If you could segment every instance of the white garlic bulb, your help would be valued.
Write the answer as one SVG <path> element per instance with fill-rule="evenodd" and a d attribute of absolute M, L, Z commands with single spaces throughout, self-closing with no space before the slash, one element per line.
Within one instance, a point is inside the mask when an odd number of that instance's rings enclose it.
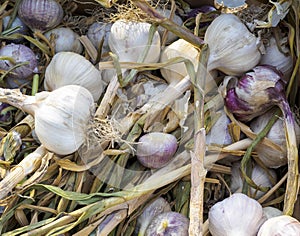
<path fill-rule="evenodd" d="M 266 137 L 276 144 L 281 148 L 281 151 L 265 145 L 258 143 L 253 151 L 257 152 L 258 157 L 264 164 L 266 166 L 270 168 L 277 168 L 287 164 L 287 158 L 286 139 L 284 131 L 284 125 L 283 121 L 280 117 L 274 124 L 270 130 Z M 259 133 L 267 124 L 273 115 L 275 110 L 268 110 L 263 115 L 259 116 L 252 121 L 251 120 L 250 126 L 251 130 L 255 133 Z M 295 122 L 295 131 L 298 144 L 300 140 L 300 127 Z"/>
<path fill-rule="evenodd" d="M 217 203 L 210 208 L 208 217 L 209 221 L 209 229 L 210 233 L 214 236 L 255 236 L 257 233 L 260 227 L 265 220 L 263 213 L 262 206 L 255 200 L 242 193 L 236 193 L 222 201 Z"/>
<path fill-rule="evenodd" d="M 76 33 L 71 29 L 67 27 L 59 27 L 51 30 L 50 30 L 44 34 L 47 39 L 51 41 L 53 38 L 55 53 L 66 51 L 69 51 L 81 54 L 83 50 L 83 46 L 79 40 L 79 35 Z"/>
<path fill-rule="evenodd" d="M 83 86 L 91 92 L 95 102 L 99 99 L 103 91 L 103 83 L 101 73 L 91 62 L 84 57 L 76 53 L 72 52 L 61 52 L 56 54 L 55 54 L 51 61 L 47 67 L 45 73 L 44 87 L 48 91 L 52 91 L 60 87 L 71 84 Z"/>
<path fill-rule="evenodd" d="M 270 169 L 267 170 L 268 172 L 258 165 L 254 163 L 254 166 L 252 170 L 251 178 L 256 185 L 262 187 L 273 187 L 273 183 L 275 183 L 277 178 L 276 173 L 274 170 Z M 230 188 L 232 192 L 241 192 L 243 185 L 243 181 L 240 168 L 241 165 L 240 162 L 236 162 L 232 164 L 231 173 L 231 181 Z M 252 187 L 250 189 L 251 196 L 256 199 L 258 199 L 263 196 L 265 192 L 260 191 Z"/>
<path fill-rule="evenodd" d="M 159 13 L 163 16 L 167 18 L 170 18 L 171 14 L 171 10 L 159 8 L 156 8 L 157 12 Z M 169 32 L 167 33 L 166 44 L 169 44 L 175 41 L 178 37 L 178 36 L 171 32 Z M 183 21 L 180 16 L 178 16 L 175 12 L 173 18 L 171 18 L 172 21 L 178 25 L 182 25 L 183 23 Z M 165 30 L 166 29 L 161 26 L 160 25 L 157 29 L 161 37 L 163 36 Z"/>
<path fill-rule="evenodd" d="M 160 51 L 160 36 L 158 32 L 155 32 L 151 45 L 147 45 L 149 36 L 149 32 L 151 24 L 144 22 L 138 22 L 122 20 L 117 20 L 112 26 L 108 41 L 109 46 L 112 52 L 118 55 L 119 61 L 124 62 L 138 62 L 139 58 L 145 49 L 149 46 L 149 50 L 145 58 L 144 63 L 153 63 L 159 61 Z"/>
<path fill-rule="evenodd" d="M 264 214 L 266 218 L 267 219 L 268 219 L 279 216 L 283 215 L 283 212 L 280 210 L 274 207 L 270 207 L 271 206 L 267 207 L 263 207 Z"/>
<path fill-rule="evenodd" d="M 161 54 L 160 61 L 161 62 L 165 62 L 170 59 L 178 57 L 182 57 L 187 59 L 191 61 L 193 65 L 195 70 L 197 70 L 199 60 L 200 52 L 199 50 L 190 43 L 182 39 L 179 39 L 174 42 L 168 46 L 165 47 Z M 177 83 L 181 80 L 186 76 L 188 75 L 188 73 L 185 65 L 184 62 L 180 62 L 182 63 L 178 63 L 162 67 L 160 71 L 163 77 L 169 84 L 173 83 Z"/>
<path fill-rule="evenodd" d="M 296 219 L 290 216 L 286 215 L 281 215 L 283 216 L 279 216 L 268 219 L 261 227 L 258 232 L 257 236 L 300 236 L 300 222 Z"/>
<path fill-rule="evenodd" d="M 261 54 L 258 48 L 259 45 L 258 40 L 247 28 L 235 14 L 221 14 L 212 21 L 205 32 L 204 41 L 208 44 L 210 51 L 208 62 L 208 69 L 209 71 L 217 69 L 228 75 L 239 75 L 251 69 L 258 64 L 261 57 Z"/>
<path fill-rule="evenodd" d="M 265 48 L 266 53 L 262 55 L 261 59 L 259 64 L 264 65 L 264 64 L 273 66 L 283 73 L 283 78 L 287 81 L 288 81 L 290 77 L 293 70 L 293 60 L 290 54 L 288 47 L 281 45 L 279 46 L 282 46 L 282 50 L 284 50 L 284 53 L 283 52 L 279 50 L 275 37 L 270 37 L 269 42 L 269 43 Z M 287 55 L 284 54 L 285 52 Z"/>

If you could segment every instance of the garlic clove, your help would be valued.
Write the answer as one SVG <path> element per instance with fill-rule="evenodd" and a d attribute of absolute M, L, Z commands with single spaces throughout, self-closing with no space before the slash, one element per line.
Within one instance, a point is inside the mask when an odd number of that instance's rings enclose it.
<path fill-rule="evenodd" d="M 204 40 L 209 45 L 210 51 L 208 62 L 208 70 L 211 71 L 216 69 L 221 71 L 228 75 L 239 75 L 251 69 L 258 64 L 261 57 L 261 54 L 258 48 L 258 40 L 247 28 L 235 14 L 221 14 L 213 20 L 206 30 Z"/>
<path fill-rule="evenodd" d="M 68 85 L 79 85 L 84 87 L 89 90 L 92 94 L 95 102 L 99 99 L 103 91 L 103 83 L 101 73 L 93 64 L 84 57 L 76 53 L 72 52 L 61 52 L 56 54 L 55 54 L 51 61 L 47 67 L 45 73 L 44 87 L 48 91 L 52 91 L 63 86 Z"/>
<path fill-rule="evenodd" d="M 271 169 L 265 170 L 261 167 L 259 165 L 255 164 L 252 170 L 251 178 L 256 185 L 262 187 L 273 187 L 273 183 L 276 182 L 277 177 L 275 171 Z M 243 186 L 243 182 L 241 174 L 240 167 L 241 166 L 240 162 L 236 162 L 232 164 L 231 172 L 232 170 L 230 188 L 232 192 L 239 192 L 241 191 Z M 258 199 L 266 193 L 261 191 L 255 189 L 255 188 L 251 187 L 250 190 L 251 196 L 256 199 Z"/>
<path fill-rule="evenodd" d="M 87 131 L 89 122 L 92 118 L 94 101 L 90 92 L 86 89 L 80 86 L 74 85 L 67 85 L 50 92 L 45 92 L 38 93 L 35 97 L 35 104 L 32 105 L 37 107 L 34 109 L 35 125 L 35 132 L 40 142 L 50 151 L 60 155 L 66 155 L 75 152 L 83 144 L 86 139 Z"/>
<path fill-rule="evenodd" d="M 176 137 L 171 134 L 167 133 L 159 132 L 151 132 L 140 137 L 137 146 L 136 155 L 139 162 L 144 166 L 150 168 L 160 168 L 168 164 L 174 155 L 176 151 L 178 146 Z"/>
<path fill-rule="evenodd" d="M 144 235 L 147 228 L 152 219 L 158 215 L 165 212 L 170 212 L 171 210 L 170 204 L 163 198 L 161 197 L 159 197 L 147 205 L 146 206 L 143 211 L 141 215 L 138 216 L 137 221 L 137 225 L 138 235 Z"/>
<path fill-rule="evenodd" d="M 208 217 L 209 221 L 209 229 L 210 233 L 214 236 L 255 236 L 259 229 L 261 225 L 265 220 L 263 213 L 262 206 L 255 200 L 242 193 L 235 193 L 230 196 L 222 201 L 217 203 L 210 208 Z"/>
<path fill-rule="evenodd" d="M 55 46 L 54 48 L 56 53 L 65 51 L 69 51 L 74 52 L 79 54 L 83 52 L 83 47 L 79 39 L 80 36 L 71 29 L 66 27 L 59 27 L 48 31 L 44 34 L 46 38 L 47 38 L 50 42 L 53 37 L 53 42 Z"/>
<path fill-rule="evenodd" d="M 267 220 L 261 227 L 257 235 L 258 236 L 300 236 L 300 222 L 296 219 L 290 216 L 286 215 L 282 215 L 282 216 L 273 217 Z"/>
<path fill-rule="evenodd" d="M 155 32 L 152 41 L 151 45 L 147 45 L 149 37 L 149 32 L 151 24 L 144 22 L 138 22 L 122 20 L 117 20 L 112 26 L 108 41 L 110 49 L 113 53 L 117 54 L 119 58 L 119 61 L 126 62 L 138 62 L 140 57 L 143 53 L 146 48 L 149 47 L 149 50 L 143 62 L 148 63 L 153 63 L 159 61 L 160 51 L 160 37 L 158 32 Z"/>
<path fill-rule="evenodd" d="M 195 70 L 197 70 L 199 60 L 200 52 L 200 51 L 191 44 L 183 39 L 179 39 L 177 40 L 171 44 L 165 47 L 161 54 L 160 61 L 161 62 L 165 62 L 173 58 L 180 57 L 182 57 L 187 59 L 191 61 L 193 65 Z M 163 77 L 169 84 L 173 83 L 177 83 L 181 80 L 186 76 L 188 75 L 188 73 L 185 65 L 184 62 L 180 62 L 182 63 L 178 63 L 166 66 L 161 68 L 160 71 Z"/>
<path fill-rule="evenodd" d="M 60 24 L 63 18 L 64 12 L 61 6 L 57 1 L 53 0 L 21 0 L 18 10 L 18 14 L 21 19 L 27 26 L 33 30 L 39 30 L 43 32 L 51 29 Z"/>

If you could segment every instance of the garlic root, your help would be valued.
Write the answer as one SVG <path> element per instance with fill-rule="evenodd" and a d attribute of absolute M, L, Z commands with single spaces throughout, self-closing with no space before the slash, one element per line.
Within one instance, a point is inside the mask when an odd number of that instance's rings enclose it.
<path fill-rule="evenodd" d="M 11 171 L 0 183 L 0 199 L 4 199 L 10 192 L 12 192 L 13 188 L 28 175 L 30 174 L 37 169 L 43 156 L 47 153 L 47 150 L 42 146 L 40 146 L 33 152 L 27 155 L 19 164 L 14 167 Z"/>

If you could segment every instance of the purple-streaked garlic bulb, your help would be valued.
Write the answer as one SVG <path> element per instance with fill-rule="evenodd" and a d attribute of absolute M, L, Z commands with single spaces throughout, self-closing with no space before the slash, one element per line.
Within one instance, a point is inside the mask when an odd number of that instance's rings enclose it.
<path fill-rule="evenodd" d="M 273 217 L 267 220 L 261 227 L 258 232 L 257 236 L 300 236 L 300 222 L 296 219 L 290 216 L 286 215 L 282 215 L 282 216 Z"/>
<path fill-rule="evenodd" d="M 22 44 L 16 44 L 12 43 L 2 47 L 0 50 L 0 56 L 3 57 L 8 57 L 13 60 L 12 61 L 8 60 L 0 60 L 0 69 L 6 71 L 11 70 L 9 74 L 5 77 L 19 80 L 23 80 L 30 79 L 33 74 L 38 72 L 38 62 L 35 53 L 28 47 Z M 21 63 L 27 63 L 25 64 L 17 67 L 13 69 L 12 68 Z"/>
<path fill-rule="evenodd" d="M 11 16 L 7 16 L 3 18 L 3 31 L 9 30 L 15 28 L 19 28 L 12 32 L 13 34 L 18 33 L 23 35 L 27 35 L 29 30 L 28 28 L 22 21 L 18 16 L 15 17 L 11 24 L 10 28 L 6 28 L 8 27 L 8 24 L 11 18 Z M 22 42 L 23 38 L 20 38 L 12 40 L 12 42 L 17 43 Z"/>
<path fill-rule="evenodd" d="M 99 49 L 100 43 L 103 38 L 102 52 L 101 50 L 101 54 L 108 53 L 110 50 L 108 43 L 108 40 L 112 23 L 96 22 L 95 21 L 88 29 L 87 36 L 98 51 Z"/>
<path fill-rule="evenodd" d="M 59 27 L 48 31 L 44 34 L 47 39 L 54 44 L 55 53 L 66 51 L 74 52 L 79 54 L 83 52 L 83 47 L 79 39 L 80 36 L 71 29 L 67 27 Z"/>
<path fill-rule="evenodd" d="M 209 230 L 212 236 L 256 236 L 257 233 L 260 227 L 266 219 L 265 218 L 263 212 L 262 206 L 255 200 L 242 193 L 236 193 L 215 204 L 210 208 L 208 217 L 209 221 Z"/>
<path fill-rule="evenodd" d="M 225 100 L 225 104 L 229 111 L 233 113 L 236 117 L 238 119 L 245 122 L 249 121 L 258 116 L 259 116 L 269 109 L 277 104 L 282 103 L 282 101 L 286 101 L 285 94 L 285 84 L 282 78 L 282 74 L 272 66 L 256 66 L 250 71 L 246 73 L 239 79 L 229 76 L 225 77 L 223 84 L 220 88 L 225 90 L 222 91 Z M 226 88 L 223 87 L 224 84 Z"/>
<path fill-rule="evenodd" d="M 187 217 L 182 214 L 175 212 L 170 211 L 172 212 L 168 212 L 162 213 L 153 218 L 146 230 L 145 236 L 176 236 L 188 236 L 189 220 Z"/>
<path fill-rule="evenodd" d="M 277 168 L 287 164 L 287 149 L 286 144 L 285 133 L 283 132 L 284 128 L 284 122 L 280 116 L 273 125 L 266 136 L 269 140 L 276 144 L 280 147 L 280 150 L 258 143 L 254 149 L 257 154 L 258 158 L 264 163 L 264 165 L 270 168 Z M 253 132 L 257 134 L 265 128 L 265 127 L 274 114 L 274 110 L 272 109 L 268 111 L 252 120 L 250 124 L 250 127 Z M 299 125 L 295 121 L 295 131 L 298 144 L 300 140 L 300 129 Z"/>
<path fill-rule="evenodd" d="M 57 1 L 53 0 L 22 0 L 19 6 L 18 14 L 21 19 L 27 26 L 33 30 L 38 30 L 43 32 L 51 29 L 55 27 L 60 24 L 63 18 L 64 13 L 62 7 Z"/>
<path fill-rule="evenodd" d="M 155 169 L 160 168 L 168 164 L 173 157 L 176 151 L 178 146 L 176 137 L 171 134 L 160 132 L 151 132 L 140 137 L 137 146 L 136 155 L 138 160 L 142 165 L 146 167 Z"/>
<path fill-rule="evenodd" d="M 284 80 L 288 81 L 292 73 L 293 69 L 293 60 L 290 54 L 289 48 L 287 46 L 283 45 L 279 45 L 280 49 L 278 47 L 275 37 L 270 37 L 268 46 L 266 44 L 265 50 L 265 54 L 263 54 L 259 63 L 261 65 L 271 65 L 275 67 L 280 71 L 282 72 Z M 286 38 L 284 39 L 280 39 L 280 41 L 282 41 L 286 40 Z"/>
<path fill-rule="evenodd" d="M 143 210 L 143 212 L 138 216 L 137 221 L 137 227 L 138 235 L 145 235 L 145 232 L 149 224 L 152 220 L 153 218 L 162 213 L 166 212 L 170 212 L 171 210 L 170 204 L 163 198 L 161 197 L 159 197 L 147 205 L 146 206 Z"/>
<path fill-rule="evenodd" d="M 197 8 L 194 8 L 189 11 L 187 15 L 187 19 L 188 18 L 196 17 L 199 13 L 207 13 L 216 11 L 216 8 L 210 5 L 204 5 Z"/>
<path fill-rule="evenodd" d="M 275 183 L 277 178 L 276 173 L 275 171 L 271 169 L 265 170 L 261 167 L 259 165 L 255 164 L 252 170 L 251 177 L 251 178 L 256 185 L 260 187 L 267 187 L 271 188 L 274 184 Z M 240 162 L 236 162 L 232 164 L 231 173 L 232 171 L 231 177 L 231 181 L 230 188 L 232 192 L 242 192 L 243 182 L 241 171 L 240 168 Z M 251 187 L 250 190 L 251 196 L 256 199 L 258 199 L 264 195 L 266 193 Z"/>

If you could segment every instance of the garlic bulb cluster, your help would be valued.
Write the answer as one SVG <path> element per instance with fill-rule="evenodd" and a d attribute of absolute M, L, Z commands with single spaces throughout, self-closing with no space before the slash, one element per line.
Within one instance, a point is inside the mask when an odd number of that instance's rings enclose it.
<path fill-rule="evenodd" d="M 267 170 L 268 172 L 261 167 L 259 165 L 255 164 L 252 170 L 251 178 L 256 185 L 262 187 L 272 187 L 274 182 L 275 183 L 277 178 L 276 173 L 274 170 L 270 169 Z M 240 162 L 236 162 L 232 164 L 231 172 L 232 170 L 230 188 L 232 192 L 241 192 L 243 185 L 243 180 L 241 175 L 240 166 Z M 258 199 L 263 196 L 265 192 L 260 191 L 251 187 L 250 190 L 251 196 L 256 199 Z"/>
<path fill-rule="evenodd" d="M 209 221 L 209 230 L 212 236 L 256 236 L 259 229 L 265 220 L 262 207 L 257 201 L 251 198 L 244 194 L 240 193 L 235 193 L 230 196 L 222 201 L 217 203 L 210 208 L 208 217 Z"/>
<path fill-rule="evenodd" d="M 193 65 L 195 70 L 197 70 L 199 59 L 200 53 L 198 49 L 188 42 L 182 39 L 177 40 L 171 44 L 165 47 L 161 54 L 160 61 L 161 62 L 165 62 L 173 58 L 178 57 L 182 57 L 187 59 L 191 61 Z M 160 71 L 163 77 L 169 84 L 173 83 L 173 84 L 177 83 L 181 80 L 186 76 L 188 75 L 188 73 L 185 65 L 184 62 L 180 62 L 182 63 L 178 63 L 166 66 L 160 69 Z"/>
<path fill-rule="evenodd" d="M 151 45 L 148 45 L 149 33 L 150 28 L 151 24 L 144 22 L 138 22 L 122 20 L 118 20 L 111 25 L 111 31 L 109 35 L 108 43 L 111 51 L 119 56 L 119 61 L 124 62 L 138 62 L 141 55 L 143 54 L 144 50 L 148 48 L 148 52 L 145 58 L 144 63 L 153 63 L 159 61 L 160 51 L 160 36 L 158 32 L 155 32 Z"/>
<path fill-rule="evenodd" d="M 165 212 L 170 212 L 171 210 L 170 204 L 164 199 L 164 198 L 160 197 L 155 200 L 147 205 L 144 209 L 141 215 L 139 215 L 137 219 L 137 223 L 138 235 L 144 235 L 147 228 L 152 219 L 158 215 Z"/>
<path fill-rule="evenodd" d="M 176 151 L 178 146 L 176 137 L 171 134 L 167 133 L 159 132 L 151 132 L 140 137 L 137 146 L 136 155 L 139 162 L 144 166 L 150 168 L 160 168 L 168 164 L 174 155 Z"/>
<path fill-rule="evenodd" d="M 299 236 L 300 234 L 300 222 L 296 219 L 290 216 L 286 215 L 281 215 L 283 216 L 279 216 L 268 219 L 261 227 L 258 232 L 257 236 Z"/>
<path fill-rule="evenodd" d="M 258 158 L 263 162 L 265 166 L 272 168 L 277 168 L 287 164 L 287 152 L 285 132 L 281 132 L 284 130 L 284 123 L 282 118 L 278 118 L 268 133 L 266 137 L 279 146 L 282 150 L 278 150 L 260 143 L 257 144 L 254 150 L 258 154 Z M 250 127 L 253 132 L 258 134 L 267 124 L 273 115 L 275 111 L 272 109 L 259 116 L 250 122 Z M 300 141 L 300 129 L 299 125 L 295 122 L 295 131 L 298 144 Z"/>
<path fill-rule="evenodd" d="M 171 32 L 168 32 L 166 37 L 166 44 L 169 44 L 175 41 L 178 37 L 178 36 Z M 171 10 L 159 8 L 156 8 L 157 12 L 159 13 L 163 16 L 167 18 L 170 18 L 171 16 Z M 182 25 L 183 23 L 183 21 L 180 16 L 178 16 L 175 12 L 171 20 L 178 25 Z M 165 30 L 166 29 L 160 26 L 157 29 L 161 37 L 163 37 L 163 35 Z"/>
<path fill-rule="evenodd" d="M 38 30 L 43 32 L 51 29 L 60 24 L 63 18 L 64 12 L 61 6 L 57 1 L 53 0 L 22 0 L 19 6 L 18 10 L 18 14 L 21 19 L 27 26 L 33 30 Z"/>
<path fill-rule="evenodd" d="M 110 51 L 109 45 L 108 44 L 108 40 L 112 24 L 113 23 L 95 22 L 88 28 L 87 36 L 98 51 L 99 49 L 100 43 L 103 38 L 102 53 L 102 54 L 107 53 Z"/>
<path fill-rule="evenodd" d="M 259 63 L 261 56 L 258 46 L 258 39 L 253 35 L 236 15 L 232 14 L 221 14 L 213 20 L 206 30 L 204 40 L 209 45 L 210 51 L 208 62 L 208 70 L 219 70 L 228 75 L 239 75 L 251 69 Z"/>
<path fill-rule="evenodd" d="M 265 52 L 262 56 L 260 61 L 259 64 L 264 65 L 271 65 L 275 67 L 280 71 L 283 73 L 283 77 L 285 81 L 288 81 L 290 77 L 293 70 L 293 60 L 290 54 L 289 48 L 283 45 L 278 45 L 282 48 L 280 49 L 278 48 L 276 40 L 274 36 L 270 37 L 268 45 L 265 48 Z"/>
<path fill-rule="evenodd" d="M 101 73 L 91 62 L 84 57 L 76 53 L 72 52 L 62 52 L 55 54 L 51 61 L 47 67 L 45 73 L 44 86 L 47 91 L 51 91 L 61 87 L 65 85 L 79 85 L 84 87 L 89 90 L 92 94 L 95 102 L 99 99 L 103 91 L 103 84 L 102 80 Z"/>
<path fill-rule="evenodd" d="M 44 34 L 47 39 L 54 44 L 55 53 L 66 51 L 69 51 L 74 52 L 79 54 L 83 52 L 83 47 L 79 39 L 80 36 L 71 29 L 67 27 L 59 27 L 48 31 Z"/>

